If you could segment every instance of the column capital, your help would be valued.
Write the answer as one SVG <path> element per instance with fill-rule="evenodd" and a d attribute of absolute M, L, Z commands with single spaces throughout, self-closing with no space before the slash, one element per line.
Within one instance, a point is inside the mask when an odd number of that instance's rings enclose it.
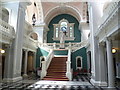
<path fill-rule="evenodd" d="M 25 52 L 28 52 L 28 49 L 24 49 Z"/>
<path fill-rule="evenodd" d="M 113 39 L 111 37 L 107 37 L 106 36 L 105 41 L 111 41 Z"/>

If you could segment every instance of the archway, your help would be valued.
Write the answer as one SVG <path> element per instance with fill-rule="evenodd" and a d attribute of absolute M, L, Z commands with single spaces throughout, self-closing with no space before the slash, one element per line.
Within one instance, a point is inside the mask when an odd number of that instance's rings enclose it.
<path fill-rule="evenodd" d="M 45 15 L 44 22 L 48 25 L 51 20 L 55 17 L 61 14 L 68 14 L 73 16 L 79 21 L 80 21 L 82 17 L 81 16 L 79 11 L 71 6 L 66 5 L 65 7 L 57 6 L 49 10 L 47 14 Z M 64 10 L 65 8 L 65 12 Z M 58 13 L 58 11 L 59 11 L 59 12 Z"/>

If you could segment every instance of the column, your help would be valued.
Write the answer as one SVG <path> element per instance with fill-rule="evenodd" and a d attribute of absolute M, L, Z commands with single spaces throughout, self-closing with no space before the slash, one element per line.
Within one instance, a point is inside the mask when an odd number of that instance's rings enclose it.
<path fill-rule="evenodd" d="M 113 58 L 112 51 L 112 47 L 111 40 L 107 38 L 106 41 L 107 57 L 108 69 L 108 87 L 114 87 L 115 83 L 114 67 Z"/>
<path fill-rule="evenodd" d="M 24 63 L 24 72 L 23 77 L 27 77 L 27 67 L 28 55 L 28 50 L 25 50 L 25 54 Z"/>
<path fill-rule="evenodd" d="M 14 2 L 16 3 L 11 3 L 10 6 L 13 7 L 11 6 L 15 4 L 17 5 L 16 10 L 15 12 L 14 9 L 11 15 L 12 15 L 11 17 L 15 19 L 14 21 L 12 20 L 11 22 L 17 21 L 16 22 L 14 26 L 14 28 L 16 32 L 15 39 L 12 40 L 11 45 L 8 51 L 8 53 L 9 53 L 7 58 L 6 59 L 6 74 L 4 80 L 11 81 L 9 82 L 14 82 L 18 81 L 22 79 L 21 74 L 22 57 L 23 39 L 24 40 L 23 38 L 24 34 L 24 29 L 25 23 L 24 25 L 25 21 L 25 10 L 28 3 L 26 2 Z M 14 17 L 13 12 L 18 16 L 16 17 Z"/>
<path fill-rule="evenodd" d="M 105 46 L 104 42 L 100 43 L 99 44 L 99 49 L 98 47 L 99 51 L 99 76 L 100 86 L 107 86 L 106 75 L 107 75 L 106 71 L 107 71 L 106 67 L 107 69 L 105 59 Z"/>
<path fill-rule="evenodd" d="M 34 54 L 33 59 L 34 57 L 33 62 L 33 67 L 35 71 L 36 69 L 36 52 L 33 52 L 33 56 Z"/>
<path fill-rule="evenodd" d="M 0 82 L 2 79 L 2 54 L 0 52 Z"/>

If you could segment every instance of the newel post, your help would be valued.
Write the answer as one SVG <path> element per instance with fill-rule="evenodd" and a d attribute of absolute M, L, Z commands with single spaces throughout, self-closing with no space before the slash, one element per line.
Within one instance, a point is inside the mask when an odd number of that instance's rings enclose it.
<path fill-rule="evenodd" d="M 43 79 L 46 75 L 47 74 L 46 67 L 46 61 L 42 61 L 42 66 L 41 79 Z"/>
<path fill-rule="evenodd" d="M 71 67 L 71 49 L 69 49 L 68 54 L 68 61 L 67 59 L 66 63 L 67 68 L 66 77 L 68 77 L 68 78 L 71 82 L 72 78 Z"/>

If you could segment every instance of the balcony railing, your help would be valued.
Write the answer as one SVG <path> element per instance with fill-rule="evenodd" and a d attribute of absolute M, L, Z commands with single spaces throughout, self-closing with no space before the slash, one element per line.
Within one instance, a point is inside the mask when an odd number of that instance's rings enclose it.
<path fill-rule="evenodd" d="M 29 35 L 32 31 L 33 33 L 33 28 L 31 24 L 29 22 L 25 21 L 25 27 L 24 25 L 25 30 L 25 34 Z"/>
<path fill-rule="evenodd" d="M 80 49 L 81 48 L 85 47 L 88 43 L 88 40 L 78 43 L 63 43 L 61 44 L 64 44 L 65 48 L 63 48 L 68 50 L 69 49 L 73 50 L 71 51 L 73 52 Z M 46 50 L 49 49 L 47 50 L 54 49 L 60 49 L 61 43 L 43 43 L 38 43 L 40 48 L 45 48 Z"/>
<path fill-rule="evenodd" d="M 3 43 L 10 43 L 13 38 L 15 37 L 15 32 L 13 27 L 11 26 L 6 22 L 0 19 L 0 36 L 3 38 L 0 38 L 0 41 Z"/>
<path fill-rule="evenodd" d="M 37 45 L 37 41 L 33 40 L 33 39 L 26 35 L 24 35 L 23 48 L 28 49 L 32 51 L 36 51 Z"/>
<path fill-rule="evenodd" d="M 116 12 L 117 10 L 118 12 L 118 6 L 119 8 L 118 1 L 120 0 L 116 0 L 116 2 L 112 2 L 108 4 L 108 6 L 104 9 L 102 19 L 100 20 L 98 28 L 101 29 L 102 29 L 103 26 L 113 17 Z"/>

